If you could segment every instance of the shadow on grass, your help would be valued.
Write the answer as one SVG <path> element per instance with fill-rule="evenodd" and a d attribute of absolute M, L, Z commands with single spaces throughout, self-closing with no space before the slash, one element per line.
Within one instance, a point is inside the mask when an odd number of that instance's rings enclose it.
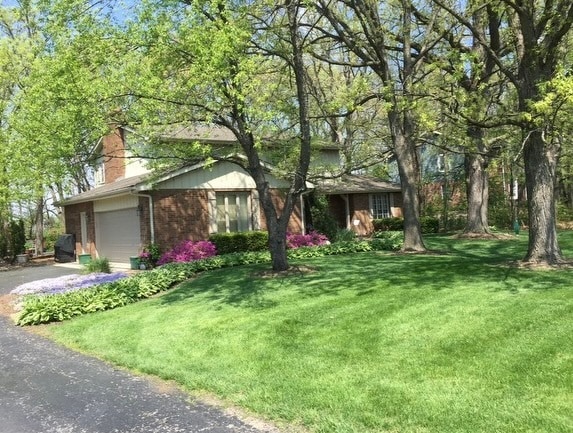
<path fill-rule="evenodd" d="M 208 300 L 225 304 L 256 309 L 272 308 L 277 303 L 267 297 L 268 292 L 267 287 L 260 283 L 259 279 L 251 276 L 257 270 L 266 269 L 265 265 L 252 265 L 211 271 L 182 284 L 174 290 L 161 296 L 161 303 L 168 304 L 181 302 L 198 295 L 205 296 Z"/>
<path fill-rule="evenodd" d="M 338 296 L 346 292 L 358 296 L 374 296 L 385 290 L 407 290 L 413 292 L 422 292 L 447 290 L 464 290 L 471 288 L 494 291 L 507 291 L 515 294 L 528 290 L 545 290 L 569 287 L 573 271 L 534 271 L 515 268 L 510 263 L 520 259 L 524 253 L 527 240 L 522 238 L 490 241 L 458 240 L 443 236 L 428 237 L 428 247 L 438 253 L 414 254 L 363 253 L 291 262 L 295 265 L 310 265 L 317 269 L 313 272 L 266 278 L 260 276 L 261 271 L 268 270 L 269 264 L 236 267 L 212 271 L 182 285 L 177 289 L 161 297 L 161 302 L 167 304 L 182 302 L 195 296 L 201 296 L 214 303 L 254 309 L 267 309 L 278 305 L 285 294 L 295 294 L 305 297 Z"/>

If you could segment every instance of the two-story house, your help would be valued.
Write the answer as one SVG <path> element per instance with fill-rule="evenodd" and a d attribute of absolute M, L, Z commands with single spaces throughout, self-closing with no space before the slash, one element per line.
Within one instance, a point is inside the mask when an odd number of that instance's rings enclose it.
<path fill-rule="evenodd" d="M 77 254 L 87 253 L 94 257 L 106 257 L 112 262 L 128 263 L 131 256 L 137 255 L 146 244 L 156 243 L 167 249 L 186 239 L 205 240 L 213 233 L 256 230 L 266 230 L 266 225 L 254 181 L 239 165 L 229 161 L 219 161 L 206 167 L 204 162 L 188 165 L 159 176 L 153 176 L 142 158 L 134 157 L 134 147 L 140 140 L 130 128 L 118 127 L 110 134 L 102 138 L 96 147 L 99 162 L 95 175 L 95 188 L 62 201 L 66 233 L 75 234 Z M 358 176 L 351 176 L 324 185 L 323 192 L 329 197 L 332 210 L 341 227 L 352 229 L 360 235 L 368 235 L 372 230 L 371 218 L 401 215 L 401 194 L 398 186 Z M 236 144 L 236 140 L 230 131 L 220 128 L 194 127 L 175 130 L 165 140 L 195 142 L 199 140 L 213 145 L 228 146 Z M 289 231 L 293 233 L 306 232 L 305 201 L 303 196 L 294 211 L 289 224 Z M 269 173 L 267 178 L 279 204 L 281 199 L 281 190 L 288 188 L 289 184 Z M 316 186 L 308 184 L 312 190 Z"/>

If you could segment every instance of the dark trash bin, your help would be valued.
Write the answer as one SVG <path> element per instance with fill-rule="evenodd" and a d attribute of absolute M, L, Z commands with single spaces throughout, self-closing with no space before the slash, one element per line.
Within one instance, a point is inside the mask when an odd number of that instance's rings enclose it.
<path fill-rule="evenodd" d="M 57 240 L 55 244 L 54 260 L 57 262 L 73 262 L 76 260 L 75 253 L 75 236 L 72 234 L 65 234 L 60 236 Z"/>

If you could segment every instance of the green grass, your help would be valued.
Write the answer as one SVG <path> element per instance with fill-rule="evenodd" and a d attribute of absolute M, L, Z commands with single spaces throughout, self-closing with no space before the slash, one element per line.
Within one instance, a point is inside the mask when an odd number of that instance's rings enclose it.
<path fill-rule="evenodd" d="M 287 432 L 302 426 L 313 432 L 329 433 L 414 432 L 418 433 L 573 432 L 573 270 L 533 271 L 508 267 L 507 262 L 520 259 L 526 250 L 526 235 L 518 239 L 499 241 L 460 241 L 438 236 L 428 237 L 427 244 L 442 253 L 434 255 L 401 255 L 366 253 L 309 260 L 305 264 L 316 268 L 316 272 L 275 278 L 259 277 L 267 265 L 223 269 L 206 273 L 161 296 L 112 311 L 80 317 L 49 329 L 56 340 L 135 370 L 177 381 L 190 391 L 214 393 L 226 401 L 284 425 Z M 562 233 L 559 240 L 566 255 L 573 257 L 573 232 Z"/>

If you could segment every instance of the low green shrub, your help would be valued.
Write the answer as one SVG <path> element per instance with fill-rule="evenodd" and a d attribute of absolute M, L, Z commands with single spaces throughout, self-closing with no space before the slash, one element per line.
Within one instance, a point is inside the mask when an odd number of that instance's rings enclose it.
<path fill-rule="evenodd" d="M 200 272 L 226 267 L 271 262 L 269 251 L 250 251 L 248 252 L 226 254 L 186 263 L 170 263 L 120 280 L 91 287 L 87 289 L 55 295 L 29 295 L 24 297 L 23 309 L 16 323 L 21 326 L 67 320 L 79 315 L 120 307 L 154 295 L 188 279 Z M 385 243 L 377 239 L 371 240 L 341 242 L 325 245 L 299 248 L 286 251 L 289 259 L 301 259 L 388 249 Z"/>
<path fill-rule="evenodd" d="M 377 246 L 376 248 L 381 250 L 396 251 L 401 249 L 403 245 L 403 236 L 404 236 L 402 231 L 379 231 L 374 233 L 372 242 Z"/>
<path fill-rule="evenodd" d="M 111 273 L 111 270 L 108 258 L 97 258 L 89 261 L 83 265 L 83 270 L 82 272 L 86 274 L 98 272 L 105 273 Z"/>
<path fill-rule="evenodd" d="M 334 239 L 339 228 L 336 218 L 333 215 L 331 211 L 328 198 L 324 194 L 320 194 L 315 191 L 307 196 L 312 223 L 312 230 L 314 230 L 324 234 L 330 239 Z"/>
<path fill-rule="evenodd" d="M 372 222 L 375 232 L 382 231 L 398 231 L 403 230 L 403 218 L 397 217 L 389 217 L 391 218 L 374 219 Z"/>
<path fill-rule="evenodd" d="M 220 255 L 231 253 L 243 252 L 262 251 L 266 250 L 268 247 L 268 233 L 265 231 L 251 231 L 247 232 L 220 233 L 210 235 L 209 240 L 216 246 L 217 252 Z"/>
<path fill-rule="evenodd" d="M 161 247 L 155 243 L 151 243 L 146 245 L 138 256 L 139 264 L 143 264 L 146 269 L 151 269 L 156 266 L 158 262 L 161 257 L 162 253 Z"/>
<path fill-rule="evenodd" d="M 403 218 L 397 217 L 392 217 L 390 218 L 376 219 L 372 221 L 374 229 L 374 232 L 389 231 L 403 231 L 404 227 L 404 222 Z M 438 217 L 426 216 L 420 218 L 420 221 L 422 233 L 438 233 L 440 228 L 440 221 Z"/>
<path fill-rule="evenodd" d="M 333 240 L 333 242 L 337 242 L 352 241 L 356 239 L 356 234 L 353 230 L 347 229 L 338 229 L 335 236 Z"/>
<path fill-rule="evenodd" d="M 430 216 L 420 217 L 420 221 L 422 233 L 439 233 L 440 227 L 440 219 L 437 217 Z"/>

